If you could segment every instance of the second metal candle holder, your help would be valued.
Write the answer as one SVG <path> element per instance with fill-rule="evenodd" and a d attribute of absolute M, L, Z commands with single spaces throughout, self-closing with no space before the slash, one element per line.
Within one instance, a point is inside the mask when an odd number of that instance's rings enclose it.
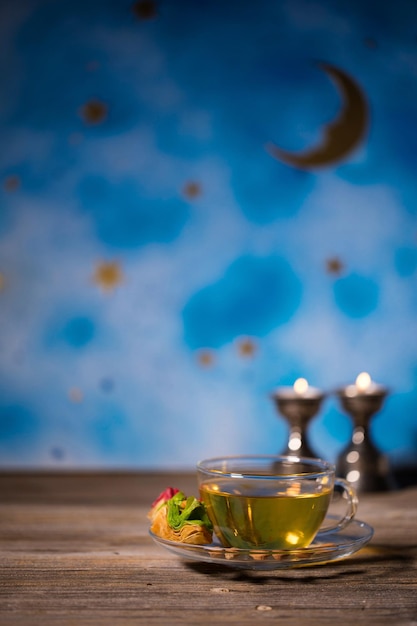
<path fill-rule="evenodd" d="M 382 407 L 388 392 L 387 388 L 372 381 L 368 374 L 364 372 L 357 377 L 355 385 L 349 385 L 336 391 L 342 408 L 349 414 L 353 423 L 353 430 L 350 442 L 337 458 L 336 469 L 338 475 L 346 478 L 355 488 L 359 492 L 385 491 L 395 487 L 387 459 L 378 449 L 373 442 L 370 433 L 370 423 L 372 418 Z"/>

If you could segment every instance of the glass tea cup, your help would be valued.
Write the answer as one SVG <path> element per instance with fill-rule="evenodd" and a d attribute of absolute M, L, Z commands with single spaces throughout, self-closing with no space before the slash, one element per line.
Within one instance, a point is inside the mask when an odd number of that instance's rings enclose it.
<path fill-rule="evenodd" d="M 325 460 L 292 456 L 231 456 L 202 460 L 197 465 L 197 473 L 200 496 L 205 505 L 215 533 L 224 546 L 246 549 L 292 550 L 307 547 L 319 533 L 337 532 L 345 527 L 353 518 L 356 513 L 358 502 L 356 492 L 346 480 L 335 476 L 335 466 Z M 346 503 L 344 513 L 331 525 L 322 526 L 336 487 L 342 490 Z"/>

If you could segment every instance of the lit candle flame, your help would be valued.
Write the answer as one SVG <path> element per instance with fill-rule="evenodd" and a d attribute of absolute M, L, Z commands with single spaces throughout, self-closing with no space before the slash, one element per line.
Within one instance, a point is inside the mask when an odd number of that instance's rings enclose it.
<path fill-rule="evenodd" d="M 304 378 L 300 378 L 295 381 L 293 388 L 294 390 L 297 395 L 303 395 L 307 392 L 309 385 L 308 386 L 308 381 Z"/>
<path fill-rule="evenodd" d="M 370 386 L 372 381 L 370 375 L 366 372 L 361 372 L 357 377 L 355 383 L 358 391 L 361 392 L 365 392 Z"/>

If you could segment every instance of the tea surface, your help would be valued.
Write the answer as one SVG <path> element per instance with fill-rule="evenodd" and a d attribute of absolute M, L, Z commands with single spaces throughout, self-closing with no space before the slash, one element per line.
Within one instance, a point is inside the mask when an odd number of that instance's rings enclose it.
<path fill-rule="evenodd" d="M 284 550 L 300 548 L 308 546 L 314 538 L 326 514 L 331 496 L 331 490 L 323 487 L 320 492 L 302 493 L 293 486 L 280 493 L 267 488 L 254 492 L 249 488 L 243 488 L 240 493 L 231 493 L 229 487 L 219 481 L 200 485 L 200 494 L 214 527 L 215 532 L 223 545 L 248 549 L 259 548 Z"/>

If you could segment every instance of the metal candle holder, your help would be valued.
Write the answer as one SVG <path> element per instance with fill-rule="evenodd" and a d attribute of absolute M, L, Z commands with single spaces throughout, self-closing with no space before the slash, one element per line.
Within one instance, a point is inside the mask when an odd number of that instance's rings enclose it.
<path fill-rule="evenodd" d="M 388 388 L 372 382 L 368 374 L 362 373 L 356 378 L 356 384 L 341 388 L 336 391 L 342 407 L 349 415 L 353 422 L 353 431 L 350 442 L 337 458 L 336 469 L 338 475 L 344 477 L 355 487 L 358 492 L 369 492 L 390 490 L 394 487 L 387 459 L 378 449 L 373 442 L 370 435 L 370 423 L 372 418 L 382 407 L 385 399 L 388 394 Z"/>
<path fill-rule="evenodd" d="M 310 448 L 306 434 L 308 425 L 310 421 L 318 412 L 325 395 L 322 391 L 314 387 L 310 387 L 305 379 L 298 379 L 295 383 L 293 387 L 281 387 L 277 389 L 272 393 L 272 397 L 278 410 L 285 418 L 289 425 L 289 434 L 287 447 L 282 454 L 309 457 L 315 457 L 316 455 Z"/>

